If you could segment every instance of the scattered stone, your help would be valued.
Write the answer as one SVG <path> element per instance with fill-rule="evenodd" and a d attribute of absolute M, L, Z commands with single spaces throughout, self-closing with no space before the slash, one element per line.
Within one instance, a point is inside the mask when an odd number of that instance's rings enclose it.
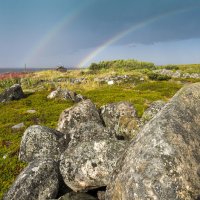
<path fill-rule="evenodd" d="M 14 84 L 14 85 L 10 87 L 11 88 L 5 90 L 4 92 L 0 94 L 0 102 L 3 102 L 1 103 L 14 100 L 18 100 L 24 97 L 25 96 L 20 85 L 18 84 Z"/>
<path fill-rule="evenodd" d="M 22 123 L 24 122 L 20 123 L 11 127 L 13 128 L 11 129 L 16 130 L 21 129 L 25 127 L 24 123 Z"/>
<path fill-rule="evenodd" d="M 67 149 L 61 157 L 60 168 L 61 173 L 66 184 L 69 187 L 75 192 L 80 191 L 84 191 L 108 185 L 109 179 L 111 174 L 115 168 L 116 163 L 118 159 L 124 151 L 127 144 L 128 143 L 124 141 L 104 140 L 99 141 L 83 142 L 76 146 L 77 147 Z"/>
<path fill-rule="evenodd" d="M 136 115 L 136 111 L 132 104 L 131 104 L 127 102 L 120 102 L 116 103 L 112 103 L 101 107 L 101 113 L 100 111 L 103 120 L 106 126 L 107 127 L 114 130 L 119 138 L 122 137 L 126 139 L 130 139 L 134 137 L 136 132 L 138 128 L 138 120 Z"/>
<path fill-rule="evenodd" d="M 70 130 L 71 130 L 75 127 L 81 126 L 79 125 L 82 123 L 95 122 L 101 125 L 102 123 L 100 116 L 96 107 L 92 102 L 92 101 L 88 99 L 80 102 L 76 105 L 63 111 L 60 116 L 58 124 L 58 131 L 68 134 Z"/>
<path fill-rule="evenodd" d="M 68 90 L 66 90 L 59 88 L 56 90 L 51 92 L 47 97 L 49 99 L 53 99 L 58 98 L 56 99 L 70 100 L 77 103 L 78 102 L 79 102 L 85 99 L 85 97 L 84 97 L 80 94 L 78 94 L 75 92 Z"/>
<path fill-rule="evenodd" d="M 56 130 L 41 126 L 37 125 L 35 125 L 30 127 L 25 131 L 21 141 L 19 156 L 19 159 L 23 161 L 30 162 L 35 160 L 36 159 L 40 159 L 51 158 L 57 161 L 58 160 L 60 159 L 60 154 L 67 148 L 69 141 L 69 137 L 66 135 Z"/>
<path fill-rule="evenodd" d="M 27 113 L 32 114 L 36 113 L 36 110 L 27 110 Z"/>
<path fill-rule="evenodd" d="M 109 200 L 115 200 L 128 199 L 149 199 L 172 200 L 198 199 L 200 196 L 200 177 L 198 173 L 200 160 L 200 153 L 199 149 L 200 143 L 200 84 L 198 83 L 182 88 L 172 99 L 153 119 L 148 122 L 132 142 L 122 157 L 119 161 L 107 188 L 106 199 Z"/>
<path fill-rule="evenodd" d="M 109 85 L 113 85 L 115 83 L 113 82 L 115 81 L 111 80 L 106 83 Z"/>
<path fill-rule="evenodd" d="M 27 200 L 44 200 L 54 198 L 56 198 L 58 190 L 59 183 L 58 172 L 58 167 L 56 163 L 54 161 L 50 160 L 40 160 L 29 163 L 29 164 L 21 173 L 17 178 L 6 195 L 5 194 L 4 200 L 18 200 L 22 199 Z"/>

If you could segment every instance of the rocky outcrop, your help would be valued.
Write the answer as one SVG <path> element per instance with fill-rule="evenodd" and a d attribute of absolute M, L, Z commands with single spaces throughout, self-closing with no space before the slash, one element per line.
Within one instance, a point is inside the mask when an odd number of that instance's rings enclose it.
<path fill-rule="evenodd" d="M 84 97 L 80 94 L 78 94 L 75 92 L 68 90 L 66 90 L 59 88 L 58 89 L 51 92 L 47 97 L 49 99 L 55 99 L 70 100 L 77 103 L 78 102 L 79 102 L 85 99 L 85 97 Z"/>
<path fill-rule="evenodd" d="M 132 104 L 131 104 L 127 102 L 119 102 L 117 103 L 112 103 L 101 107 L 101 115 L 106 127 L 115 130 L 117 136 L 120 138 L 122 137 L 126 139 L 130 139 L 133 138 L 138 128 L 138 120 L 136 116 L 136 111 Z"/>
<path fill-rule="evenodd" d="M 54 198 L 56 198 L 59 187 L 58 167 L 56 163 L 52 160 L 48 160 L 42 159 L 44 160 L 40 160 L 33 162 L 31 162 L 21 173 L 17 178 L 13 185 L 11 187 L 8 193 L 5 195 L 4 200 L 44 200 Z"/>
<path fill-rule="evenodd" d="M 83 101 L 82 101 L 76 105 L 63 111 L 60 116 L 58 124 L 58 131 L 68 134 L 70 130 L 71 130 L 75 127 L 79 127 L 81 123 L 95 122 L 101 125 L 102 125 L 102 121 L 100 117 L 99 113 L 96 107 L 92 102 L 92 101 L 88 99 Z"/>
<path fill-rule="evenodd" d="M 110 182 L 106 196 L 106 200 L 137 199 L 148 199 L 171 200 L 194 200 L 200 198 L 200 174 L 199 176 L 200 153 L 199 149 L 200 143 L 200 83 L 191 85 L 180 90 L 164 108 L 146 125 L 132 142 L 121 159 L 119 160 L 115 171 Z"/>
<path fill-rule="evenodd" d="M 3 102 L 1 103 L 14 100 L 18 100 L 24 97 L 24 94 L 22 89 L 20 85 L 18 84 L 16 84 L 10 87 L 10 88 L 5 90 L 4 92 L 0 94 L 0 102 Z"/>
<path fill-rule="evenodd" d="M 60 156 L 62 152 L 66 149 L 70 140 L 69 136 L 62 133 L 53 129 L 48 128 L 43 126 L 35 125 L 30 127 L 25 131 L 25 132 L 22 138 L 20 147 L 19 158 L 20 160 L 28 162 L 34 161 L 36 159 L 41 159 L 50 158 L 55 160 L 56 161 L 60 159 Z"/>
<path fill-rule="evenodd" d="M 62 175 L 65 182 L 72 190 L 76 191 L 83 191 L 105 186 L 107 185 L 109 181 L 110 175 L 115 167 L 117 161 L 120 156 L 124 151 L 125 147 L 127 143 L 123 141 L 107 140 L 98 140 L 100 141 L 83 142 L 76 146 L 77 147 L 67 149 L 64 153 L 61 158 L 60 169 Z"/>

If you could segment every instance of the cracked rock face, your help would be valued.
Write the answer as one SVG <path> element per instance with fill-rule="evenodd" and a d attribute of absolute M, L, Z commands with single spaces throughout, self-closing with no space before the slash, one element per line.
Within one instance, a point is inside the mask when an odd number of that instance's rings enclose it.
<path fill-rule="evenodd" d="M 133 199 L 137 200 L 141 199 L 168 200 L 189 200 L 198 199 L 200 196 L 200 175 L 198 174 L 200 161 L 200 153 L 199 149 L 200 143 L 200 83 L 191 85 L 180 90 L 172 99 L 152 120 L 148 122 L 137 136 L 131 143 L 123 157 L 118 161 L 116 169 L 112 176 L 109 186 L 107 187 L 106 200 L 122 200 Z"/>
<path fill-rule="evenodd" d="M 20 148 L 19 156 L 20 160 L 24 161 L 29 162 L 33 161 L 34 159 L 51 158 L 57 161 L 61 158 L 60 157 L 61 153 L 67 148 L 69 141 L 70 140 L 68 136 L 58 131 L 43 126 L 35 125 L 26 129 L 22 138 Z"/>
<path fill-rule="evenodd" d="M 95 122 L 101 125 L 102 125 L 102 119 L 101 121 L 97 108 L 96 110 L 96 106 L 91 102 L 92 101 L 88 99 L 80 102 L 76 105 L 63 111 L 60 116 L 58 124 L 58 131 L 68 134 L 69 131 L 75 127 L 77 127 L 82 123 Z"/>
<path fill-rule="evenodd" d="M 124 141 L 104 140 L 97 141 L 83 142 L 76 146 L 77 147 L 67 149 L 61 157 L 60 170 L 66 185 L 76 192 L 79 191 L 83 191 L 100 187 L 105 186 L 108 184 L 111 172 L 115 169 L 115 166 L 118 159 L 124 151 L 127 144 L 128 143 Z"/>
<path fill-rule="evenodd" d="M 58 167 L 56 163 L 52 160 L 37 160 L 37 161 L 29 163 L 29 164 L 20 174 L 6 195 L 5 194 L 4 200 L 44 200 L 48 199 L 55 198 L 57 194 L 59 185 L 58 171 Z"/>
<path fill-rule="evenodd" d="M 18 84 L 14 84 L 14 85 L 10 87 L 11 88 L 5 90 L 4 92 L 0 94 L 0 102 L 5 102 L 14 100 L 18 100 L 24 97 L 24 94 L 22 89 L 20 85 Z"/>
<path fill-rule="evenodd" d="M 134 137 L 136 132 L 137 132 L 138 126 L 138 122 L 136 115 L 136 111 L 132 104 L 131 104 L 127 102 L 120 102 L 116 103 L 112 103 L 101 107 L 101 115 L 106 126 L 107 127 L 111 129 L 115 130 L 116 134 L 120 137 L 121 136 L 125 138 L 126 139 L 130 139 Z"/>

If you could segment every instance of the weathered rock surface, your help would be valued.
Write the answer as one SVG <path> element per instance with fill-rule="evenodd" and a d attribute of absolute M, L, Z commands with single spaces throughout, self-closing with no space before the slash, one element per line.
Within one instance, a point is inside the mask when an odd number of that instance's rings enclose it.
<path fill-rule="evenodd" d="M 92 101 L 88 99 L 80 102 L 76 105 L 63 111 L 60 116 L 57 129 L 61 132 L 68 134 L 69 131 L 75 127 L 77 127 L 82 123 L 95 122 L 101 125 L 102 123 L 102 121 L 98 112 L 95 105 L 91 102 Z"/>
<path fill-rule="evenodd" d="M 58 199 L 59 200 L 96 200 L 98 199 L 88 194 L 84 193 L 80 193 L 70 192 L 72 193 L 68 193 Z"/>
<path fill-rule="evenodd" d="M 5 102 L 14 100 L 18 100 L 24 97 L 24 94 L 22 89 L 20 85 L 18 84 L 14 84 L 14 85 L 10 87 L 11 88 L 5 90 L 4 92 L 0 94 L 0 102 Z"/>
<path fill-rule="evenodd" d="M 18 124 L 17 124 L 13 126 L 12 127 L 13 130 L 17 130 L 25 127 L 25 126 L 23 122 Z"/>
<path fill-rule="evenodd" d="M 43 126 L 35 125 L 26 129 L 22 138 L 21 143 L 19 155 L 20 160 L 28 162 L 34 161 L 32 160 L 36 159 L 51 158 L 55 160 L 59 160 L 60 158 L 61 153 L 67 148 L 69 141 L 69 136 L 62 133 L 53 129 L 48 128 Z"/>
<path fill-rule="evenodd" d="M 101 107 L 101 115 L 106 126 L 107 127 L 111 129 L 115 130 L 116 134 L 120 137 L 124 137 L 126 139 L 130 139 L 135 136 L 136 131 L 138 128 L 138 121 L 136 115 L 136 111 L 132 104 L 131 104 L 127 102 L 120 102 L 116 103 L 112 103 Z"/>
<path fill-rule="evenodd" d="M 69 132 L 70 137 L 69 148 L 76 145 L 81 143 L 84 142 L 97 140 L 110 139 L 112 138 L 114 141 L 115 137 L 115 132 L 95 122 L 88 122 L 86 123 L 82 123 L 78 126 L 73 127 Z"/>
<path fill-rule="evenodd" d="M 200 153 L 199 149 L 200 143 L 200 83 L 191 85 L 180 90 L 164 108 L 147 124 L 132 142 L 123 157 L 118 163 L 115 171 L 110 182 L 106 196 L 107 200 L 143 199 L 176 200 L 194 200 L 200 198 L 200 177 L 199 173 L 200 165 Z"/>
<path fill-rule="evenodd" d="M 67 149 L 61 157 L 60 168 L 61 173 L 66 184 L 69 187 L 76 192 L 79 191 L 83 191 L 100 187 L 105 186 L 108 184 L 111 172 L 114 170 L 117 160 L 121 155 L 124 151 L 127 142 L 123 141 L 105 140 L 98 140 L 100 141 L 83 142 L 75 147 Z"/>
<path fill-rule="evenodd" d="M 49 99 L 53 99 L 58 98 L 56 99 L 70 100 L 74 102 L 79 102 L 85 99 L 85 97 L 84 97 L 80 94 L 78 94 L 75 92 L 68 90 L 66 90 L 59 88 L 56 90 L 51 92 L 47 97 Z"/>
<path fill-rule="evenodd" d="M 163 101 L 161 100 L 157 100 L 159 101 L 152 102 L 148 109 L 146 110 L 145 111 L 142 116 L 141 121 L 142 124 L 144 124 L 151 120 L 163 107 L 164 109 L 165 104 L 167 104 Z"/>
<path fill-rule="evenodd" d="M 4 200 L 44 200 L 53 198 L 57 198 L 56 197 L 58 190 L 59 183 L 58 172 L 58 167 L 56 163 L 55 165 L 55 162 L 51 160 L 37 160 L 39 161 L 32 162 L 25 168 L 17 178 L 13 185 L 11 187 L 7 194 L 5 195 Z"/>

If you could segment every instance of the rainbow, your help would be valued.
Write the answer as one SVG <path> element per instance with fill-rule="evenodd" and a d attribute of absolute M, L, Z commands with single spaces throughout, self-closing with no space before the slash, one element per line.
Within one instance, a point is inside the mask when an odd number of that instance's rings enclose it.
<path fill-rule="evenodd" d="M 193 6 L 187 8 L 175 10 L 176 11 L 172 11 L 155 16 L 144 21 L 138 23 L 121 32 L 116 34 L 105 42 L 99 46 L 82 60 L 78 65 L 78 67 L 84 67 L 88 64 L 100 53 L 104 50 L 111 45 L 115 43 L 129 34 L 134 32 L 134 31 L 138 30 L 159 20 L 161 20 L 172 15 L 180 14 L 186 12 L 190 11 L 195 8 L 197 8 L 197 6 Z"/>
<path fill-rule="evenodd" d="M 46 33 L 32 49 L 23 61 L 21 62 L 22 66 L 25 64 L 30 64 L 40 56 L 42 52 L 44 52 L 47 47 L 49 43 L 54 37 L 61 32 L 63 28 L 69 26 L 79 17 L 83 10 L 87 8 L 89 5 L 89 0 L 88 2 L 84 2 L 84 4 L 80 4 L 78 8 L 77 6 L 76 8 L 77 9 L 68 14 L 59 22 L 49 31 Z"/>

